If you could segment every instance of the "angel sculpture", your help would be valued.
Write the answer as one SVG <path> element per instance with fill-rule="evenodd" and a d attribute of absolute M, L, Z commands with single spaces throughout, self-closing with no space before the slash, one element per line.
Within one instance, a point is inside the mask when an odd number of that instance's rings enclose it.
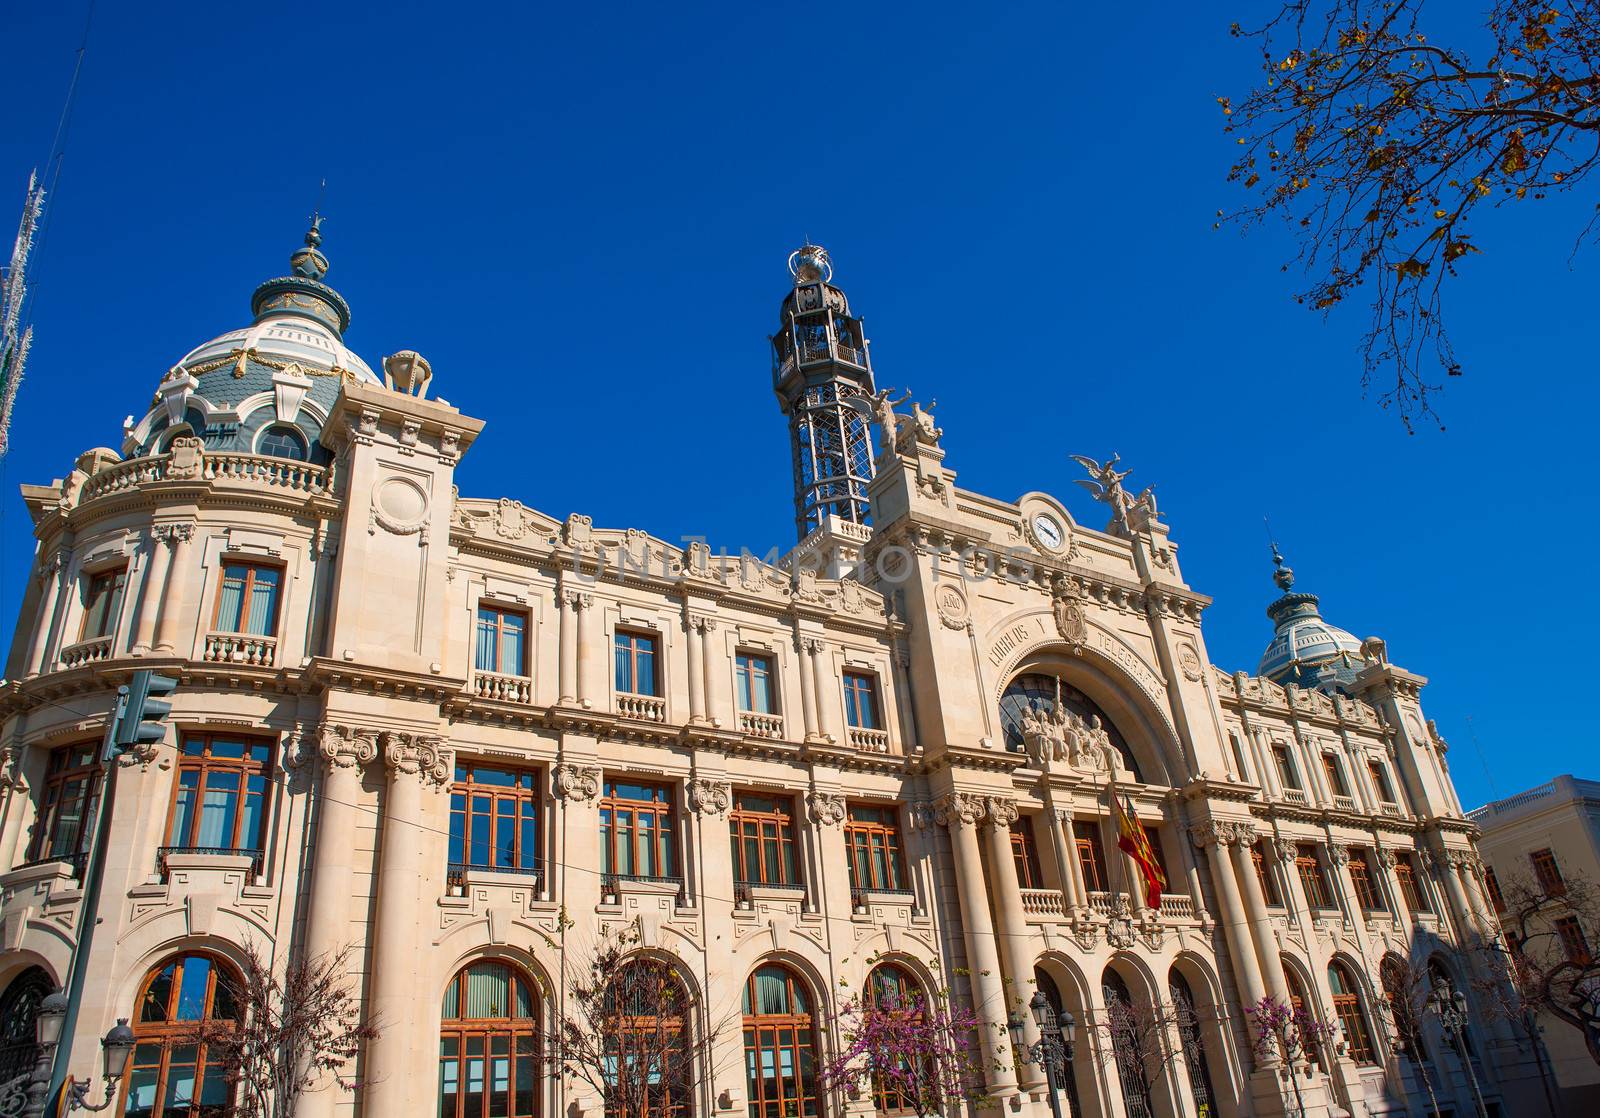
<path fill-rule="evenodd" d="M 1103 464 L 1090 457 L 1078 455 L 1070 456 L 1088 471 L 1091 477 L 1087 479 L 1075 479 L 1077 483 L 1091 492 L 1097 500 L 1109 504 L 1113 511 L 1113 524 L 1126 526 L 1130 500 L 1121 482 L 1133 471 L 1118 471 L 1114 468 L 1120 461 L 1120 456 L 1114 453 L 1110 459 Z"/>
<path fill-rule="evenodd" d="M 880 429 L 880 453 L 887 455 L 895 454 L 898 430 L 898 421 L 904 417 L 898 415 L 894 409 L 896 405 L 901 404 L 912 398 L 908 389 L 899 400 L 892 399 L 893 389 L 887 388 L 879 391 L 873 396 L 875 416 Z"/>
<path fill-rule="evenodd" d="M 915 436 L 918 441 L 927 445 L 936 445 L 942 436 L 942 429 L 935 425 L 932 410 L 937 404 L 937 400 L 931 400 L 926 410 L 916 401 L 912 402 L 913 421 Z"/>

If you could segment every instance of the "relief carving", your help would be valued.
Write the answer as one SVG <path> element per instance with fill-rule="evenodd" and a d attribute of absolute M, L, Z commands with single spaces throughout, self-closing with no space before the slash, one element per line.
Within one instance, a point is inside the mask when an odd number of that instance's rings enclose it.
<path fill-rule="evenodd" d="M 443 739 L 438 736 L 386 731 L 381 736 L 386 764 L 398 773 L 419 776 L 425 784 L 439 788 L 450 784 L 453 767 L 453 751 L 443 746 Z"/>
<path fill-rule="evenodd" d="M 934 802 L 935 821 L 940 825 L 954 828 L 964 825 L 975 825 L 985 815 L 985 803 L 983 797 L 974 794 L 957 792 L 946 794 Z"/>
<path fill-rule="evenodd" d="M 601 768 L 570 763 L 561 763 L 552 770 L 553 792 L 555 796 L 578 802 L 594 799 L 600 793 Z"/>
<path fill-rule="evenodd" d="M 695 778 L 687 783 L 685 790 L 687 804 L 692 812 L 718 817 L 726 813 L 731 802 L 731 787 L 728 783 L 702 778 Z"/>
<path fill-rule="evenodd" d="M 836 826 L 844 820 L 846 812 L 844 797 L 839 794 L 813 790 L 807 796 L 807 803 L 810 816 L 813 821 L 824 826 Z"/>

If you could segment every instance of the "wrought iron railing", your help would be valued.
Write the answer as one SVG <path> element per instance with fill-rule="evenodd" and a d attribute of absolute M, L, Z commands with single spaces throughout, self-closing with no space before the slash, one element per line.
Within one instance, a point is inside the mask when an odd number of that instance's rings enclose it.
<path fill-rule="evenodd" d="M 264 853 L 260 849 L 205 846 L 165 846 L 158 849 L 157 856 L 157 865 L 162 874 L 166 874 L 168 858 L 173 855 L 226 856 L 248 856 L 251 860 L 249 871 L 252 875 L 260 873 Z"/>
<path fill-rule="evenodd" d="M 682 876 L 605 873 L 602 877 L 602 893 L 606 896 L 614 896 L 618 894 L 622 885 L 633 883 L 668 885 L 676 888 L 680 901 L 684 894 L 684 882 Z"/>
<path fill-rule="evenodd" d="M 56 863 L 65 863 L 72 866 L 74 877 L 81 878 L 85 869 L 88 857 L 88 851 L 48 855 L 32 859 L 11 868 L 10 873 Z"/>
<path fill-rule="evenodd" d="M 865 907 L 873 898 L 912 900 L 916 897 L 913 889 L 905 888 L 874 887 L 870 886 L 865 887 L 852 885 L 851 890 L 852 906 L 856 908 Z"/>
<path fill-rule="evenodd" d="M 447 883 L 450 888 L 464 888 L 468 873 L 500 874 L 525 876 L 533 879 L 535 891 L 542 890 L 544 872 L 542 862 L 536 860 L 531 866 L 503 866 L 478 863 L 450 862 L 447 869 Z"/>

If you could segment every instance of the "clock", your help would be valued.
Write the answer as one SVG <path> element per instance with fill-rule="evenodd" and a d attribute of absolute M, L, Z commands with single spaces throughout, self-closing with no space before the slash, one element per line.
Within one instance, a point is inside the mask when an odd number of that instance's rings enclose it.
<path fill-rule="evenodd" d="M 1065 530 L 1056 517 L 1047 512 L 1037 512 L 1028 523 L 1035 543 L 1047 552 L 1056 553 L 1064 549 L 1067 539 Z"/>

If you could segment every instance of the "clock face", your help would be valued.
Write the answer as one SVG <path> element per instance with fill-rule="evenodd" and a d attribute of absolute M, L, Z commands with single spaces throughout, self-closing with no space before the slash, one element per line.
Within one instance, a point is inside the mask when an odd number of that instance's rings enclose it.
<path fill-rule="evenodd" d="M 1047 513 L 1038 513 L 1031 519 L 1031 528 L 1037 542 L 1046 549 L 1052 551 L 1060 550 L 1065 541 L 1065 532 L 1055 517 Z"/>

